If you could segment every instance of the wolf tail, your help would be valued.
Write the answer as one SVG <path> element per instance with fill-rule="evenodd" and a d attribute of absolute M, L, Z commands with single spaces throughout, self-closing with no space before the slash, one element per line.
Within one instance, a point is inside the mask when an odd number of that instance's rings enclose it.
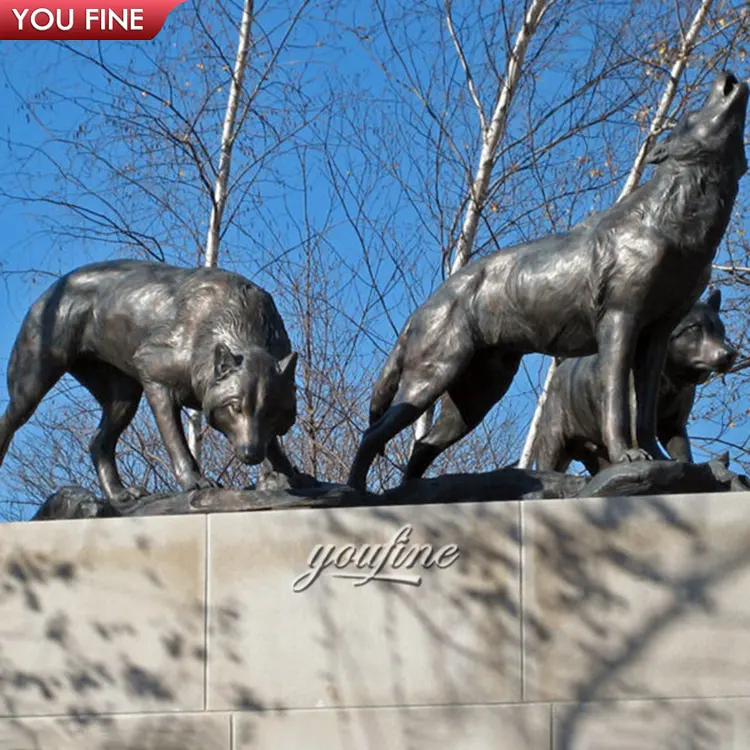
<path fill-rule="evenodd" d="M 398 390 L 402 371 L 408 328 L 408 324 L 399 337 L 395 346 L 388 358 L 375 385 L 370 404 L 369 425 L 373 425 L 383 416 L 390 406 Z"/>
<path fill-rule="evenodd" d="M 2 465 L 14 433 L 9 426 L 7 417 L 4 415 L 0 417 L 0 467 Z"/>

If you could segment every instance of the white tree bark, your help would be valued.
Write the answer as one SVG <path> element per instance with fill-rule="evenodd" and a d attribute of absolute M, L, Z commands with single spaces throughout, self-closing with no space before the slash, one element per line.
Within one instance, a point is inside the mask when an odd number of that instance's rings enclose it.
<path fill-rule="evenodd" d="M 680 44 L 677 56 L 672 66 L 665 89 L 651 123 L 646 137 L 638 152 L 626 182 L 618 198 L 618 202 L 632 192 L 638 185 L 645 167 L 645 160 L 656 139 L 664 129 L 668 112 L 673 103 L 679 82 L 691 55 L 697 44 L 698 38 L 712 4 L 713 0 L 703 0 Z M 548 389 L 557 366 L 554 358 L 549 367 L 529 428 L 518 466 L 520 468 L 528 468 L 531 461 L 531 453 Z"/>
<path fill-rule="evenodd" d="M 638 152 L 629 176 L 618 199 L 621 200 L 631 192 L 639 184 L 645 165 L 645 159 L 656 139 L 662 132 L 667 119 L 667 114 L 674 100 L 679 81 L 686 67 L 690 56 L 696 45 L 699 34 L 704 24 L 713 0 L 703 0 L 692 22 L 681 43 L 677 58 L 670 71 L 669 79 L 650 126 L 647 136 Z"/>
<path fill-rule="evenodd" d="M 526 12 L 523 23 L 517 34 L 510 54 L 506 62 L 503 80 L 497 95 L 495 106 L 488 124 L 459 40 L 453 28 L 451 13 L 451 0 L 446 3 L 448 27 L 467 79 L 467 85 L 478 112 L 482 134 L 482 145 L 477 169 L 469 193 L 461 231 L 456 244 L 454 258 L 450 268 L 451 275 L 466 265 L 471 256 L 483 207 L 486 200 L 498 148 L 505 131 L 511 103 L 519 82 L 528 46 L 544 15 L 555 0 L 532 0 Z M 425 436 L 431 427 L 434 415 L 433 406 L 416 421 L 414 435 L 415 442 Z"/>
<path fill-rule="evenodd" d="M 498 147 L 505 133 L 511 103 L 519 82 L 528 46 L 544 15 L 555 0 L 532 0 L 507 61 L 503 80 L 489 124 L 483 127 L 481 152 L 475 178 L 469 192 L 469 198 L 451 269 L 451 274 L 466 265 L 470 258 L 474 245 L 482 209 L 484 205 L 493 170 Z"/>
<path fill-rule="evenodd" d="M 233 148 L 236 136 L 235 126 L 244 79 L 250 42 L 250 32 L 254 9 L 254 0 L 245 0 L 239 34 L 238 45 L 223 126 L 219 162 L 214 191 L 206 244 L 204 266 L 215 267 L 217 263 L 222 218 L 226 204 Z"/>
<path fill-rule="evenodd" d="M 204 267 L 213 267 L 217 265 L 223 213 L 226 205 L 233 148 L 236 137 L 236 121 L 245 73 L 250 42 L 250 33 L 254 10 L 254 0 L 245 0 L 239 32 L 238 45 L 222 131 L 219 161 L 214 189 L 205 250 Z M 200 411 L 188 410 L 188 447 L 196 460 L 200 462 L 202 442 L 202 415 Z"/>

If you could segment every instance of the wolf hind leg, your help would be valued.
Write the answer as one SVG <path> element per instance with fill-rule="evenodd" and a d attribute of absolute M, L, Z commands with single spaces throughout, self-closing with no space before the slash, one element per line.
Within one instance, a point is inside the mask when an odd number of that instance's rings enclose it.
<path fill-rule="evenodd" d="M 137 487 L 125 488 L 118 471 L 115 458 L 116 446 L 122 434 L 132 421 L 137 411 L 142 393 L 142 387 L 137 381 L 119 370 L 107 364 L 99 362 L 91 365 L 80 365 L 72 369 L 71 373 L 96 399 L 102 407 L 102 416 L 90 443 L 89 449 L 104 495 L 115 507 L 127 505 L 132 501 L 149 494 L 145 489 Z"/>
<path fill-rule="evenodd" d="M 396 345 L 388 358 L 374 387 L 370 404 L 369 421 L 370 427 L 381 418 L 392 403 L 398 391 L 408 330 L 408 325 L 399 338 Z"/>
<path fill-rule="evenodd" d="M 366 490 L 366 476 L 376 456 L 383 455 L 387 442 L 404 429 L 416 421 L 435 399 L 425 405 L 420 402 L 414 404 L 405 400 L 391 405 L 377 422 L 365 431 L 349 473 L 347 484 L 356 489 Z"/>
<path fill-rule="evenodd" d="M 374 387 L 370 403 L 369 418 L 369 426 L 372 427 L 386 412 L 393 402 L 399 388 L 408 328 L 408 325 L 399 338 L 396 345 L 388 358 Z M 378 452 L 379 456 L 385 456 L 385 442 Z"/>
<path fill-rule="evenodd" d="M 555 425 L 543 424 L 540 420 L 532 450 L 532 463 L 537 471 L 552 471 L 562 473 L 566 473 L 571 462 L 571 458 L 567 451 L 566 440 L 560 429 L 556 429 Z"/>
<path fill-rule="evenodd" d="M 458 353 L 450 363 L 440 364 L 433 362 L 423 369 L 403 372 L 394 400 L 380 418 L 366 430 L 352 464 L 347 484 L 356 489 L 366 489 L 366 476 L 373 462 L 378 455 L 383 455 L 387 442 L 404 429 L 414 423 L 440 396 L 450 384 L 466 358 Z"/>
<path fill-rule="evenodd" d="M 405 330 L 399 338 L 396 348 L 389 358 L 376 386 L 375 407 L 371 412 L 371 419 L 378 417 L 365 432 L 352 464 L 347 484 L 356 489 L 365 490 L 367 473 L 377 455 L 382 455 L 387 442 L 401 431 L 415 422 L 453 383 L 468 365 L 475 353 L 474 344 L 465 320 L 458 318 L 449 310 L 433 310 L 431 319 L 415 323 L 416 317 L 412 317 L 407 325 L 410 336 Z M 423 332 L 419 335 L 411 335 L 415 326 Z M 397 388 L 394 396 L 390 399 L 392 388 Z"/>
<path fill-rule="evenodd" d="M 491 409 L 506 393 L 519 367 L 521 357 L 504 355 L 498 351 L 482 350 L 476 354 L 457 381 L 453 383 L 443 397 L 439 416 L 426 435 L 415 443 L 403 476 L 403 481 L 421 477 L 433 461 L 446 449 L 457 442 L 474 429 L 484 418 Z"/>

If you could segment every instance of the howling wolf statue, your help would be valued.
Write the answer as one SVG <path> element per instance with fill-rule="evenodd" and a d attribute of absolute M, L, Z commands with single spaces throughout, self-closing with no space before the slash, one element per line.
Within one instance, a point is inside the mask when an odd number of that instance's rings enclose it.
<path fill-rule="evenodd" d="M 730 218 L 740 178 L 747 169 L 744 146 L 748 86 L 730 74 L 719 75 L 703 107 L 686 115 L 665 140 L 652 149 L 647 160 L 655 165 L 654 175 L 621 201 L 566 232 L 493 253 L 471 263 L 453 275 L 409 318 L 374 388 L 370 409 L 370 421 L 350 470 L 349 486 L 364 489 L 369 468 L 388 442 L 440 399 L 440 414 L 428 433 L 415 443 L 403 478 L 419 477 L 441 452 L 473 430 L 507 391 L 525 354 L 535 352 L 562 357 L 578 357 L 598 353 L 602 388 L 602 437 L 611 463 L 665 457 L 656 439 L 656 403 L 661 373 L 670 333 L 696 302 L 708 284 L 712 263 Z M 637 447 L 631 442 L 628 379 L 634 365 L 638 410 L 636 422 Z"/>

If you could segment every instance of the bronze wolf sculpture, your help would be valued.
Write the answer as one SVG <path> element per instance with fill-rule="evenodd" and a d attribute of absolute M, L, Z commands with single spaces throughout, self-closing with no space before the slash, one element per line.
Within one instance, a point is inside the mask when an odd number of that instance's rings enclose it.
<path fill-rule="evenodd" d="M 612 462 L 665 457 L 656 442 L 656 397 L 669 334 L 699 298 L 709 281 L 711 264 L 730 217 L 741 177 L 746 170 L 744 131 L 749 86 L 729 74 L 719 76 L 701 109 L 687 114 L 666 140 L 652 149 L 648 160 L 656 166 L 652 177 L 624 199 L 566 232 L 497 252 L 469 264 L 444 282 L 409 318 L 375 386 L 370 409 L 370 422 L 351 467 L 349 485 L 364 489 L 369 468 L 386 443 L 441 398 L 440 414 L 428 433 L 415 444 L 403 478 L 419 477 L 440 453 L 472 430 L 507 391 L 525 354 L 536 352 L 562 357 L 579 357 L 599 352 L 603 398 L 602 437 Z M 638 403 L 636 448 L 631 442 L 627 375 L 634 364 Z"/>
<path fill-rule="evenodd" d="M 726 373 L 734 363 L 738 352 L 726 342 L 725 328 L 720 316 L 721 292 L 715 289 L 705 301 L 697 303 L 671 334 L 659 389 L 657 408 L 657 436 L 671 458 L 692 463 L 693 458 L 686 427 L 695 398 L 696 387 L 706 381 L 712 372 Z M 597 354 L 586 357 L 563 360 L 554 373 L 540 418 L 532 453 L 537 470 L 565 472 L 572 460 L 581 461 L 592 476 L 609 465 L 601 431 L 601 390 Z M 631 403 L 635 396 L 631 388 Z"/>
<path fill-rule="evenodd" d="M 39 403 L 65 372 L 70 373 L 93 394 L 102 407 L 102 417 L 89 448 L 105 497 L 117 506 L 146 493 L 140 488 L 124 488 L 115 463 L 116 443 L 135 415 L 143 392 L 150 405 L 180 486 L 184 491 L 217 485 L 202 475 L 188 447 L 180 419 L 181 406 L 203 410 L 209 424 L 227 437 L 241 462 L 258 465 L 266 456 L 275 470 L 292 477 L 294 470 L 276 438 L 291 429 L 296 417 L 295 368 L 297 355 L 292 352 L 286 330 L 270 294 L 241 276 L 224 270 L 179 268 L 152 262 L 121 260 L 84 266 L 59 279 L 28 311 L 11 353 L 7 375 L 10 402 L 0 421 L 0 464 L 14 434 L 32 415 Z"/>

